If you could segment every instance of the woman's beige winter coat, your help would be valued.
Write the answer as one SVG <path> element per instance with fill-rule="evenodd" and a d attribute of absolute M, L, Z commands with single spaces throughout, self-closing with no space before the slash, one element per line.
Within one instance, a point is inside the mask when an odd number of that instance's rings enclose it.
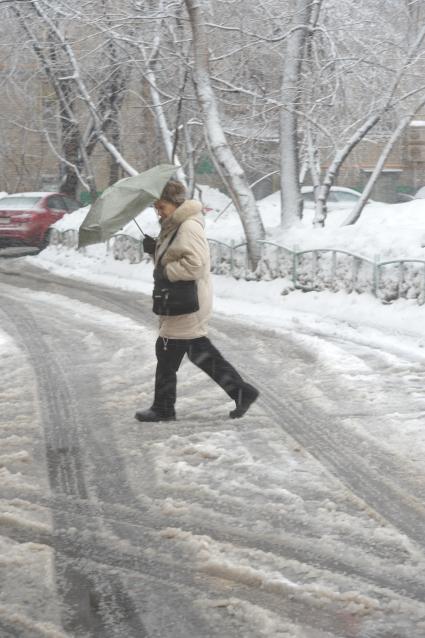
<path fill-rule="evenodd" d="M 212 311 L 212 285 L 210 271 L 210 257 L 209 248 L 204 229 L 205 224 L 200 203 L 194 200 L 187 200 L 178 207 L 170 217 L 163 221 L 160 235 L 157 242 L 155 257 L 155 266 L 160 262 L 164 267 L 166 277 L 171 281 L 190 280 L 196 280 L 199 300 L 199 309 L 196 313 L 174 316 L 160 316 L 159 327 L 159 336 L 174 339 L 192 339 L 208 335 L 208 321 Z M 178 233 L 168 248 L 168 243 L 178 227 Z"/>

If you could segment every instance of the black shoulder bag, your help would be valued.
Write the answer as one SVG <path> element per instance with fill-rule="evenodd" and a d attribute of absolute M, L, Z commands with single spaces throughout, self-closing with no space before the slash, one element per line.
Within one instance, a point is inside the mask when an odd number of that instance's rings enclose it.
<path fill-rule="evenodd" d="M 190 314 L 199 310 L 199 303 L 197 289 L 197 283 L 195 280 L 170 282 L 166 279 L 155 280 L 153 292 L 153 312 L 158 315 L 171 316 Z M 179 228 L 177 228 L 158 262 L 159 265 L 164 255 L 177 235 Z"/>

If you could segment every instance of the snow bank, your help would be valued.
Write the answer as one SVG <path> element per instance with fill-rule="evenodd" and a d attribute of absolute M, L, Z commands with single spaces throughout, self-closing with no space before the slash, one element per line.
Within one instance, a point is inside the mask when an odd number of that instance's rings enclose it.
<path fill-rule="evenodd" d="M 86 206 L 75 211 L 71 213 L 65 215 L 52 226 L 62 232 L 69 230 L 78 230 L 82 223 L 88 212 L 90 207 Z"/>
<path fill-rule="evenodd" d="M 388 205 L 372 204 L 366 207 L 357 223 L 351 226 L 344 226 L 348 211 L 334 211 L 329 213 L 326 228 L 311 229 L 311 224 L 313 215 L 312 211 L 306 211 L 303 228 L 292 229 L 284 233 L 280 230 L 276 232 L 276 239 L 278 243 L 288 243 L 299 246 L 304 249 L 313 248 L 335 248 L 344 249 L 373 259 L 378 255 L 380 259 L 399 258 L 414 258 L 425 259 L 425 250 L 422 244 L 425 233 L 425 200 L 419 200 L 406 203 Z"/>

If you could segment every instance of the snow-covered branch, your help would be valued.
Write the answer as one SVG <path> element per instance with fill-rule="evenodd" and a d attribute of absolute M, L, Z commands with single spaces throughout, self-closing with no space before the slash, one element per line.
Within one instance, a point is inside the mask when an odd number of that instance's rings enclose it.
<path fill-rule="evenodd" d="M 207 33 L 203 20 L 202 9 L 198 0 L 185 0 L 186 5 L 190 20 L 193 37 L 194 71 L 194 82 L 197 96 L 205 125 L 205 133 L 212 157 L 224 179 L 228 187 L 236 208 L 239 212 L 246 235 L 251 263 L 255 266 L 260 258 L 259 246 L 256 240 L 264 238 L 264 230 L 252 191 L 241 166 L 235 157 L 226 139 L 221 122 L 217 102 L 212 86 L 209 68 L 209 49 Z"/>

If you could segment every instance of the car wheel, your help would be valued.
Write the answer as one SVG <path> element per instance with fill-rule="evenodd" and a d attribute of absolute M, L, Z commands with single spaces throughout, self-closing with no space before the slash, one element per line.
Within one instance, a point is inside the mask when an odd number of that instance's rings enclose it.
<path fill-rule="evenodd" d="M 52 234 L 50 229 L 48 230 L 47 230 L 42 240 L 39 245 L 40 252 L 46 248 L 50 243 L 51 236 Z"/>

